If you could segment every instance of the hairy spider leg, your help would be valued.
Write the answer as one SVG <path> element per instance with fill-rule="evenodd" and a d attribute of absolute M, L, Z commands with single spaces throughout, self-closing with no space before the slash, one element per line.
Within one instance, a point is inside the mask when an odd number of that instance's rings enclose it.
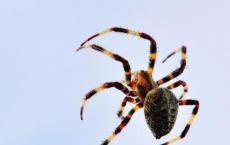
<path fill-rule="evenodd" d="M 141 32 L 139 32 L 131 30 L 125 28 L 117 27 L 114 27 L 107 29 L 103 31 L 97 33 L 90 37 L 80 45 L 82 46 L 89 41 L 94 38 L 101 35 L 112 32 L 116 32 L 125 33 L 135 36 L 145 39 L 150 41 L 150 46 L 149 63 L 148 68 L 147 70 L 150 75 L 153 73 L 154 69 L 155 62 L 157 50 L 156 41 L 149 35 L 145 33 Z"/>
<path fill-rule="evenodd" d="M 128 101 L 129 102 L 135 104 L 139 103 L 141 100 L 138 98 L 133 98 L 126 96 L 123 100 L 121 104 L 120 108 L 117 113 L 117 115 L 118 117 L 123 119 L 124 118 L 122 114 L 123 114 L 124 109 Z"/>
<path fill-rule="evenodd" d="M 188 88 L 186 82 L 185 82 L 181 80 L 178 81 L 166 87 L 171 90 L 172 89 L 176 88 L 180 86 L 183 86 L 183 93 L 180 95 L 179 100 L 183 98 L 188 91 Z"/>
<path fill-rule="evenodd" d="M 123 128 L 127 125 L 131 118 L 134 113 L 138 110 L 143 107 L 143 102 L 140 102 L 140 103 L 135 106 L 135 107 L 131 109 L 127 116 L 124 118 L 120 124 L 110 136 L 104 141 L 103 142 L 101 145 L 108 145 L 116 136 L 116 135 L 120 133 Z"/>
<path fill-rule="evenodd" d="M 78 51 L 83 48 L 91 48 L 104 54 L 115 60 L 116 60 L 122 63 L 123 65 L 124 70 L 125 72 L 126 84 L 129 86 L 131 86 L 131 69 L 128 61 L 124 58 L 118 55 L 107 50 L 100 46 L 93 44 L 91 45 L 86 43 L 77 50 Z"/>
<path fill-rule="evenodd" d="M 121 91 L 128 96 L 136 96 L 136 93 L 133 91 L 129 91 L 127 87 L 126 87 L 122 84 L 118 82 L 108 82 L 106 83 L 105 83 L 102 85 L 92 90 L 86 94 L 82 101 L 81 106 L 80 112 L 81 120 L 83 120 L 83 110 L 86 104 L 87 100 L 91 98 L 92 96 L 101 91 L 108 88 L 115 87 L 117 89 Z"/>
<path fill-rule="evenodd" d="M 178 76 L 182 73 L 183 73 L 184 70 L 186 65 L 186 48 L 187 47 L 183 46 L 179 48 L 175 51 L 168 55 L 164 61 L 163 62 L 163 63 L 169 58 L 175 54 L 181 51 L 182 52 L 182 56 L 181 60 L 180 67 L 175 70 L 168 75 L 157 81 L 158 86 L 159 85 L 163 85 L 162 84 L 167 82 Z"/>
<path fill-rule="evenodd" d="M 199 101 L 197 100 L 193 100 L 187 99 L 189 100 L 181 100 L 179 101 L 179 105 L 195 105 L 195 106 L 191 115 L 188 121 L 186 126 L 182 132 L 181 135 L 170 140 L 169 141 L 162 144 L 160 145 L 167 145 L 177 141 L 180 140 L 185 137 L 193 121 L 194 120 L 199 108 Z"/>

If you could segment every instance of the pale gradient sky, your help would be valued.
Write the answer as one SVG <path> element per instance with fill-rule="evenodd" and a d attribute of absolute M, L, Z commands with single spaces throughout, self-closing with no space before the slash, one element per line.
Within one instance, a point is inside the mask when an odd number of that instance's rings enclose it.
<path fill-rule="evenodd" d="M 170 59 L 166 64 L 160 64 L 164 57 L 181 45 L 186 45 L 188 49 L 188 65 L 183 75 L 173 81 L 182 79 L 189 84 L 189 92 L 185 98 L 200 99 L 201 106 L 196 119 L 185 139 L 176 143 L 178 145 L 213 145 L 229 143 L 230 118 L 229 114 L 230 98 L 228 89 L 230 80 L 230 58 L 229 40 L 230 36 L 230 2 L 226 0 L 157 0 L 144 0 L 140 1 L 128 0 L 124 1 L 120 0 L 113 1 L 103 0 L 48 0 L 9 0 L 5 1 L 1 0 L 0 5 L 0 88 L 0 145 L 99 145 L 117 126 L 121 121 L 115 116 L 124 95 L 115 89 L 110 89 L 95 95 L 85 108 L 84 121 L 80 120 L 79 111 L 81 98 L 91 89 L 100 85 L 104 82 L 124 79 L 123 69 L 119 63 L 93 50 L 85 50 L 75 53 L 75 49 L 87 38 L 97 32 L 113 26 L 120 26 L 148 33 L 156 39 L 158 46 L 158 55 L 156 65 L 156 70 L 153 76 L 156 80 L 162 77 L 179 66 L 180 55 Z M 124 130 L 114 140 L 110 145 L 157 145 L 177 135 L 182 131 L 191 112 L 193 107 L 181 107 L 176 125 L 171 133 L 158 141 L 153 137 L 144 120 L 143 110 L 138 111 Z M 128 59 L 133 70 L 145 69 L 148 63 L 149 43 L 141 39 L 121 34 L 109 34 L 96 39 L 91 42 L 100 45 Z M 181 89 L 174 92 L 179 95 Z"/>

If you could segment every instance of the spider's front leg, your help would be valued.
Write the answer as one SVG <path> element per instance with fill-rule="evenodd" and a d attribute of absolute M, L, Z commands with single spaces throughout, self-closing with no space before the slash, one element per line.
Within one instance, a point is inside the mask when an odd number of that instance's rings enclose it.
<path fill-rule="evenodd" d="M 127 87 L 126 87 L 122 84 L 118 82 L 109 82 L 105 83 L 102 85 L 94 89 L 87 93 L 85 97 L 83 99 L 81 104 L 81 108 L 80 112 L 81 120 L 83 120 L 83 113 L 84 107 L 86 104 L 87 100 L 91 98 L 92 96 L 101 91 L 108 88 L 114 87 L 119 90 L 121 91 L 128 96 L 136 96 L 136 93 L 133 91 L 129 91 Z"/>
<path fill-rule="evenodd" d="M 131 109 L 127 116 L 125 117 L 124 118 L 120 124 L 110 136 L 100 145 L 108 145 L 116 136 L 116 135 L 120 133 L 123 128 L 127 125 L 131 118 L 134 113 L 138 110 L 143 107 L 143 102 L 139 102 L 141 103 L 138 103 L 135 107 Z"/>
<path fill-rule="evenodd" d="M 156 82 L 158 83 L 156 84 L 161 85 L 173 79 L 174 78 L 175 78 L 181 74 L 181 72 L 182 74 L 184 70 L 186 65 L 186 48 L 187 47 L 183 46 L 177 49 L 177 50 L 173 52 L 169 55 L 168 55 L 164 61 L 162 62 L 164 62 L 173 55 L 181 51 L 182 53 L 181 63 L 179 64 L 181 64 L 180 67 L 175 70 L 168 75 L 161 79 Z"/>
<path fill-rule="evenodd" d="M 104 54 L 117 61 L 121 62 L 123 65 L 123 66 L 125 73 L 125 83 L 129 86 L 131 86 L 131 69 L 128 61 L 124 58 L 119 55 L 114 53 L 107 50 L 102 47 L 95 44 L 87 44 L 87 43 L 83 45 L 79 48 L 76 50 L 78 51 L 83 48 L 91 48 Z"/>
<path fill-rule="evenodd" d="M 150 75 L 153 73 L 154 69 L 155 62 L 157 50 L 157 48 L 155 40 L 149 35 L 145 33 L 141 32 L 139 32 L 132 30 L 120 27 L 114 27 L 107 29 L 97 33 L 90 37 L 81 44 L 81 46 L 83 46 L 89 41 L 96 37 L 112 32 L 124 33 L 135 36 L 145 39 L 149 41 L 150 41 L 150 46 L 149 63 L 148 68 L 147 70 Z"/>
<path fill-rule="evenodd" d="M 122 119 L 124 119 L 124 116 L 122 115 L 125 107 L 128 101 L 129 102 L 135 104 L 139 103 L 141 100 L 138 98 L 133 98 L 126 96 L 123 100 L 121 104 L 120 108 L 117 113 L 117 116 Z"/>

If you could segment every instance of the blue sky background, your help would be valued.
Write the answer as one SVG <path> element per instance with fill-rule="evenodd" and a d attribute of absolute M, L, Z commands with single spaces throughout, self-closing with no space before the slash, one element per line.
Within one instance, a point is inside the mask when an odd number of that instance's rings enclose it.
<path fill-rule="evenodd" d="M 80 120 L 79 111 L 81 99 L 89 90 L 105 82 L 124 79 L 123 69 L 119 63 L 97 52 L 87 49 L 75 53 L 75 49 L 87 38 L 97 32 L 113 26 L 120 26 L 147 33 L 154 37 L 158 44 L 158 54 L 155 72 L 153 76 L 156 81 L 179 66 L 180 55 L 175 56 L 166 63 L 160 64 L 164 57 L 181 45 L 186 45 L 188 49 L 188 65 L 183 75 L 173 81 L 184 79 L 189 84 L 189 92 L 186 98 L 200 99 L 201 107 L 199 113 L 186 138 L 176 143 L 178 145 L 215 145 L 228 143 L 230 124 L 229 109 L 230 103 L 228 86 L 230 79 L 229 59 L 230 55 L 229 47 L 230 23 L 229 16 L 230 12 L 228 0 L 194 0 L 190 1 L 174 0 L 146 0 L 138 1 L 128 0 L 124 1 L 120 0 L 113 1 L 103 0 L 94 1 L 90 0 L 19 0 L 0 0 L 0 7 L 0 131 L 0 145 L 99 145 L 115 128 L 120 122 L 116 115 L 117 110 L 124 95 L 115 89 L 109 89 L 98 94 L 91 99 L 85 108 L 84 121 Z M 181 107 L 176 124 L 172 132 L 158 141 L 153 137 L 144 120 L 143 110 L 138 111 L 124 130 L 110 145 L 125 145 L 129 144 L 136 145 L 157 145 L 177 135 L 182 131 L 191 112 L 193 107 Z M 128 59 L 133 70 L 146 69 L 148 62 L 149 42 L 127 35 L 113 33 L 98 38 L 92 41 Z M 182 90 L 178 89 L 174 92 L 179 95 Z M 131 104 L 127 109 L 131 108 Z"/>

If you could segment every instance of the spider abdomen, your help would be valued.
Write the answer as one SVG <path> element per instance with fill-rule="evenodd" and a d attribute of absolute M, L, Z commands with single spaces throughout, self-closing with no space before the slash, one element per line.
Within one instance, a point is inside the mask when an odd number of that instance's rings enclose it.
<path fill-rule="evenodd" d="M 144 108 L 145 118 L 148 125 L 154 136 L 158 139 L 165 135 L 169 133 L 173 127 L 175 123 L 178 111 L 178 105 L 179 107 L 178 100 L 174 94 L 169 90 L 166 88 L 158 88 L 154 90 L 151 90 L 146 96 L 144 103 Z"/>

